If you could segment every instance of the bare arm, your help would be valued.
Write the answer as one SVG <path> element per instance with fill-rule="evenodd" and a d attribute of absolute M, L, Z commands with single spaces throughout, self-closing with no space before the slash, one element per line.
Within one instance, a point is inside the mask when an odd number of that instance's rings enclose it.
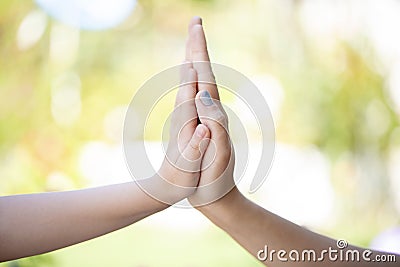
<path fill-rule="evenodd" d="M 328 237 L 318 234 L 299 226 L 268 211 L 247 199 L 235 188 L 221 199 L 209 205 L 198 208 L 205 216 L 209 218 L 212 222 L 225 231 L 252 255 L 260 260 L 266 265 L 271 267 L 280 266 L 347 266 L 399 266 L 400 262 L 400 257 L 397 255 L 392 256 L 388 253 L 367 250 L 350 245 L 340 251 L 337 245 L 337 241 Z M 391 262 L 376 262 L 376 255 L 383 255 L 391 257 Z M 359 258 L 359 261 L 352 261 L 354 255 L 355 259 Z M 315 254 L 309 254 L 310 250 L 315 251 Z M 285 252 L 278 252 L 281 250 Z"/>
<path fill-rule="evenodd" d="M 264 258 L 266 252 L 268 257 L 262 262 L 271 267 L 292 265 L 309 267 L 307 266 L 399 266 L 400 262 L 399 256 L 395 256 L 396 262 L 369 262 L 365 261 L 355 262 L 350 261 L 330 260 L 328 251 L 321 255 L 323 250 L 338 249 L 336 241 L 303 228 L 264 209 L 244 197 L 234 185 L 233 178 L 234 153 L 229 139 L 226 114 L 219 102 L 218 86 L 209 83 L 199 85 L 199 90 L 209 91 L 209 95 L 201 91 L 196 98 L 204 98 L 206 101 L 195 101 L 200 121 L 209 127 L 211 134 L 211 139 L 215 145 L 215 151 L 210 155 L 209 150 L 211 146 L 207 149 L 203 161 L 207 160 L 208 156 L 215 157 L 213 164 L 201 172 L 200 185 L 206 186 L 213 183 L 212 192 L 205 192 L 200 187 L 189 199 L 192 204 L 215 224 L 226 232 L 256 258 Z M 200 20 L 194 18 L 189 27 L 189 38 L 187 44 L 187 59 L 192 60 L 198 75 L 210 75 L 211 67 L 205 63 L 195 65 L 195 61 L 209 62 L 204 32 Z M 315 250 L 318 261 L 308 260 L 302 261 L 290 260 L 289 256 L 290 250 L 297 250 L 301 255 L 304 250 Z M 342 251 L 355 250 L 360 253 L 360 258 L 364 250 L 353 246 L 349 246 Z M 371 260 L 375 260 L 375 255 L 380 254 L 388 255 L 388 253 L 375 252 L 368 256 Z M 271 260 L 270 254 L 271 250 L 275 251 Z M 283 261 L 278 258 L 279 252 L 281 257 Z M 206 99 L 210 94 L 212 99 Z M 291 256 L 296 257 L 295 252 Z M 286 254 L 278 251 L 283 250 Z M 267 245 L 269 251 L 265 250 Z"/>
<path fill-rule="evenodd" d="M 167 155 L 158 173 L 147 179 L 128 183 L 74 191 L 20 195 L 0 197 L 0 262 L 34 255 L 47 252 L 68 246 L 94 238 L 124 227 L 156 212 L 160 211 L 192 194 L 196 189 L 199 181 L 201 160 L 208 145 L 209 131 L 205 125 L 197 125 L 196 116 L 196 108 L 194 104 L 196 71 L 192 68 L 191 64 L 183 64 L 181 73 L 183 84 L 178 90 L 176 107 L 173 113 Z"/>
<path fill-rule="evenodd" d="M 152 177 L 139 181 L 81 190 L 72 191 L 18 195 L 0 197 L 0 262 L 39 254 L 51 251 L 78 243 L 97 237 L 124 227 L 166 208 L 171 204 L 181 200 L 193 193 L 198 182 L 199 174 L 181 171 L 165 161 L 160 171 L 161 177 L 157 174 Z M 182 158 L 188 159 L 193 158 L 198 158 L 200 154 L 196 148 L 203 137 L 196 136 L 196 132 L 191 140 L 188 148 L 184 150 Z M 154 194 L 150 196 L 141 189 L 143 188 Z M 189 167 L 200 168 L 192 165 Z"/>
<path fill-rule="evenodd" d="M 0 261 L 4 261 L 39 254 L 68 246 L 94 238 L 124 227 L 160 210 L 164 209 L 168 206 L 157 201 L 145 194 L 134 181 L 127 183 L 74 191 L 20 195 L 0 197 Z M 156 183 L 156 178 L 148 178 L 147 183 Z"/>

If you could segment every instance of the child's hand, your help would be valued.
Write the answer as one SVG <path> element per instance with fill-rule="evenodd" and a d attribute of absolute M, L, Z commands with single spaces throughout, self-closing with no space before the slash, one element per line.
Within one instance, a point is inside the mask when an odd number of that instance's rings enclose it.
<path fill-rule="evenodd" d="M 233 179 L 234 155 L 228 132 L 228 123 L 226 114 L 219 100 L 218 89 L 214 83 L 214 78 L 209 60 L 204 33 L 200 18 L 193 18 L 189 25 L 189 36 L 186 49 L 186 61 L 182 66 L 181 76 L 183 84 L 178 91 L 175 108 L 171 122 L 170 139 L 166 157 L 158 173 L 163 179 L 156 179 L 157 185 L 149 184 L 145 190 L 155 198 L 165 203 L 172 204 L 190 195 L 189 201 L 194 207 L 208 204 L 224 196 L 235 186 Z M 197 125 L 199 117 L 201 124 Z M 200 136 L 200 132 L 205 132 Z"/>
<path fill-rule="evenodd" d="M 183 63 L 181 69 L 182 86 L 178 89 L 175 106 L 171 121 L 170 138 L 166 156 L 160 169 L 158 174 L 163 180 L 157 191 L 152 195 L 167 204 L 172 204 L 187 197 L 195 191 L 199 182 L 201 163 L 203 158 L 204 152 L 208 146 L 210 134 L 208 128 L 201 124 L 197 125 L 197 113 L 194 99 L 196 94 L 197 75 L 191 63 Z"/>

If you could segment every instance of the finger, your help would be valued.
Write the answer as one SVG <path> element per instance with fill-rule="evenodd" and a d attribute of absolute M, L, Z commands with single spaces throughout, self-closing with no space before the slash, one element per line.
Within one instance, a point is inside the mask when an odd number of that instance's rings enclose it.
<path fill-rule="evenodd" d="M 190 61 L 190 62 L 192 61 L 191 54 L 190 38 L 189 37 L 186 41 L 185 50 L 185 59 L 186 61 Z"/>
<path fill-rule="evenodd" d="M 189 37 L 191 48 L 191 52 L 192 60 L 195 61 L 210 61 L 207 49 L 207 47 L 205 35 L 202 24 L 197 24 L 192 26 L 189 30 Z"/>
<path fill-rule="evenodd" d="M 192 68 L 192 63 L 190 62 L 184 62 L 180 67 L 180 79 L 181 79 L 179 88 L 176 96 L 175 107 L 176 107 L 188 100 L 194 100 L 195 96 L 197 92 L 197 75 L 196 71 Z"/>
<path fill-rule="evenodd" d="M 173 117 L 171 124 L 171 137 L 177 139 L 177 142 L 179 151 L 182 151 L 192 136 L 195 130 L 197 123 L 197 112 L 194 99 L 197 91 L 196 87 L 197 75 L 195 70 L 189 67 L 182 67 L 182 84 L 178 90 L 176 98 L 176 102 Z"/>
<path fill-rule="evenodd" d="M 210 133 L 209 129 L 205 125 L 199 124 L 196 129 L 191 139 L 185 148 L 183 152 L 176 162 L 176 166 L 181 169 L 188 172 L 196 172 L 200 171 L 201 163 L 204 153 L 207 148 L 209 143 Z"/>
<path fill-rule="evenodd" d="M 186 61 L 192 61 L 191 54 L 191 41 L 190 36 L 191 28 L 195 25 L 200 25 L 202 24 L 202 20 L 200 17 L 196 16 L 190 20 L 188 27 L 188 37 L 186 41 L 186 45 L 185 56 Z"/>
<path fill-rule="evenodd" d="M 188 73 L 190 69 L 193 69 L 194 71 L 193 65 L 191 61 L 184 60 L 180 66 L 180 86 L 184 84 L 186 82 L 190 81 L 190 78 L 188 77 Z M 197 78 L 197 74 L 196 72 L 196 76 Z M 196 81 L 197 83 L 197 80 Z"/>
<path fill-rule="evenodd" d="M 196 25 L 199 24 L 197 25 L 202 25 L 202 21 L 201 17 L 197 16 L 193 16 L 195 17 L 192 17 L 189 23 L 188 30 L 190 30 L 192 26 Z"/>
<path fill-rule="evenodd" d="M 198 116 L 202 124 L 206 125 L 210 130 L 212 135 L 216 134 L 217 135 L 225 135 L 228 131 L 228 122 L 227 117 L 221 106 L 216 99 L 212 99 L 208 91 L 201 91 L 197 93 L 195 102 Z"/>
<path fill-rule="evenodd" d="M 187 45 L 191 46 L 190 47 L 190 57 L 193 62 L 193 67 L 196 71 L 198 76 L 198 86 L 199 90 L 207 90 L 211 95 L 214 99 L 219 99 L 219 96 L 217 87 L 215 84 L 215 78 L 212 70 L 208 53 L 207 48 L 206 40 L 204 32 L 202 25 L 197 24 L 192 26 L 189 33 L 189 41 Z"/>

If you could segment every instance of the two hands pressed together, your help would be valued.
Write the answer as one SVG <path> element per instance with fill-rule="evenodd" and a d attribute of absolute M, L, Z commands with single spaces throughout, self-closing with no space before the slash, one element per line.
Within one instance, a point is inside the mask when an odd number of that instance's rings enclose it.
<path fill-rule="evenodd" d="M 178 91 L 170 128 L 170 141 L 165 158 L 158 173 L 149 178 L 127 183 L 74 191 L 32 194 L 0 197 L 0 262 L 48 252 L 94 238 L 124 227 L 162 210 L 183 199 L 187 198 L 192 205 L 219 227 L 225 231 L 251 254 L 256 257 L 265 256 L 266 251 L 262 251 L 267 244 L 270 251 L 314 249 L 318 256 L 323 250 L 336 247 L 336 240 L 317 234 L 290 222 L 264 209 L 245 198 L 236 187 L 233 179 L 234 159 L 234 151 L 229 137 L 227 116 L 219 100 L 218 88 L 215 84 L 209 58 L 201 19 L 195 16 L 189 24 L 189 35 L 186 46 L 186 57 L 181 69 L 181 85 Z M 286 266 L 292 264 L 299 266 L 399 266 L 400 256 L 395 256 L 396 262 L 386 263 L 359 261 L 332 261 L 327 257 L 320 261 L 301 261 L 295 262 L 279 260 L 276 257 L 262 262 L 269 266 Z M 352 249 L 362 253 L 363 249 L 349 245 L 346 249 Z M 371 260 L 376 254 L 387 255 L 387 253 L 372 251 Z"/>
<path fill-rule="evenodd" d="M 194 18 L 190 22 L 185 61 L 181 66 L 181 85 L 177 93 L 175 107 L 172 117 L 169 142 L 166 156 L 158 172 L 151 177 L 127 183 L 73 191 L 19 195 L 0 197 L 0 262 L 44 253 L 85 241 L 105 234 L 129 225 L 150 215 L 160 211 L 181 200 L 187 198 L 194 207 L 210 203 L 226 194 L 234 186 L 233 177 L 233 155 L 227 128 L 227 117 L 220 104 L 216 84 L 199 83 L 197 80 L 214 79 L 209 61 L 204 34 L 200 18 Z"/>
<path fill-rule="evenodd" d="M 196 17 L 192 19 L 189 25 L 189 36 L 186 47 L 186 57 L 184 62 L 181 66 L 181 85 L 177 93 L 174 110 L 172 116 L 170 134 L 170 140 L 164 160 L 158 173 L 149 179 L 138 182 L 141 187 L 153 197 L 161 202 L 171 205 L 187 197 L 192 206 L 199 207 L 217 200 L 225 195 L 235 186 L 233 178 L 234 156 L 233 150 L 228 133 L 228 120 L 225 112 L 219 100 L 219 96 L 209 60 L 203 28 L 201 24 L 201 19 Z"/>

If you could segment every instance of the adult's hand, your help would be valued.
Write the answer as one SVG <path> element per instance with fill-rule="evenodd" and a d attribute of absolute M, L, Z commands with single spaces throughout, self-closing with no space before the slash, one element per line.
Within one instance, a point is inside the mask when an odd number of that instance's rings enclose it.
<path fill-rule="evenodd" d="M 233 178 L 234 156 L 234 152 L 233 147 L 230 141 L 228 129 L 228 118 L 220 102 L 218 90 L 212 70 L 207 49 L 206 41 L 201 19 L 195 16 L 189 24 L 189 36 L 186 45 L 186 60 L 193 63 L 193 67 L 197 74 L 197 92 L 195 103 L 197 112 L 200 122 L 206 126 L 210 131 L 210 142 L 203 158 L 201 176 L 197 191 L 193 195 L 189 197 L 189 201 L 193 206 L 198 207 L 211 203 L 223 197 L 235 186 Z"/>

